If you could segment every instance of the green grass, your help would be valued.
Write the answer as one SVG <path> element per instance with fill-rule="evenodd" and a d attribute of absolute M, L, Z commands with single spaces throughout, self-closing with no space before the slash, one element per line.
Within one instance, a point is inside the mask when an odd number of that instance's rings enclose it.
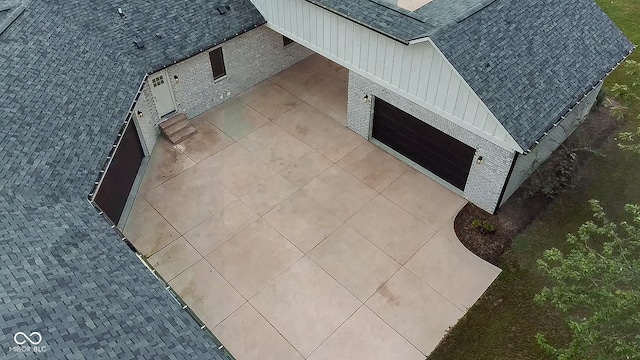
<path fill-rule="evenodd" d="M 640 1 L 636 0 L 595 0 L 613 21 L 634 44 L 640 45 Z M 628 83 L 628 78 L 625 76 L 624 71 L 616 71 L 610 75 L 607 81 L 609 85 L 616 83 L 624 84 Z M 640 61 L 640 50 L 636 50 L 629 58 L 631 60 Z"/>
<path fill-rule="evenodd" d="M 429 356 L 428 360 L 497 360 L 501 359 L 516 360 L 542 360 L 551 358 L 540 350 L 534 339 L 535 332 L 544 332 L 553 340 L 562 341 L 568 339 L 568 333 L 560 316 L 554 309 L 533 304 L 533 296 L 544 286 L 546 279 L 537 271 L 536 262 L 546 248 L 555 247 L 566 250 L 566 233 L 574 231 L 592 216 L 587 204 L 589 199 L 599 199 L 611 219 L 620 221 L 623 216 L 623 205 L 627 203 L 640 203 L 640 188 L 637 184 L 640 177 L 640 156 L 621 152 L 617 147 L 614 137 L 606 141 L 601 150 L 608 156 L 603 159 L 594 159 L 585 167 L 575 188 L 561 195 L 520 235 L 516 238 L 512 247 L 504 256 L 500 265 L 503 271 L 484 296 L 450 332 L 450 336 Z M 633 43 L 640 44 L 640 0 L 596 0 Z M 616 83 L 629 84 L 630 80 L 624 73 L 624 69 L 618 69 L 608 78 L 607 85 Z M 640 125 L 630 121 L 624 126 L 630 130 Z M 640 50 L 631 55 L 630 59 L 640 61 Z M 640 102 L 625 104 L 633 109 L 640 109 Z"/>

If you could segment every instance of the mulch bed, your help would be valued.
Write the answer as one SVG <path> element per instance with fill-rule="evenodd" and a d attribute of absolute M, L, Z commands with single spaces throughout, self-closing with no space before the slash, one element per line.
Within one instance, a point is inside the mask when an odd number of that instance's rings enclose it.
<path fill-rule="evenodd" d="M 470 203 L 461 210 L 454 221 L 454 228 L 457 236 L 468 249 L 481 258 L 497 266 L 502 255 L 511 245 L 514 238 L 528 227 L 537 216 L 541 212 L 554 200 L 544 195 L 536 195 L 532 197 L 528 194 L 531 186 L 527 180 L 509 199 L 499 210 L 496 214 L 492 215 Z M 622 122 L 618 121 L 612 117 L 608 108 L 604 106 L 596 106 L 584 122 L 565 142 L 566 148 L 589 148 L 597 150 L 604 142 L 610 136 L 621 128 Z M 482 234 L 470 225 L 475 219 L 486 220 L 495 226 L 496 230 L 493 234 Z M 580 169 L 591 159 L 587 156 L 580 156 L 575 181 L 580 181 Z M 556 151 L 551 157 L 557 156 L 561 152 Z"/>

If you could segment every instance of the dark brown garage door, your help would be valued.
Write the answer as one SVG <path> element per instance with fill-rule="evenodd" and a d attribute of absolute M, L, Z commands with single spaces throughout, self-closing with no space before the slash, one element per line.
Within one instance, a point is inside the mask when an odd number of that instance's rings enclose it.
<path fill-rule="evenodd" d="M 141 163 L 144 156 L 143 150 L 133 121 L 130 121 L 125 131 L 122 139 L 108 168 L 105 176 L 99 188 L 95 198 L 95 202 L 112 221 L 117 225 L 121 216 Z"/>
<path fill-rule="evenodd" d="M 459 189 L 464 190 L 466 182 L 475 153 L 474 149 L 399 109 L 377 98 L 375 98 L 373 129 L 372 137 L 395 150 Z"/>

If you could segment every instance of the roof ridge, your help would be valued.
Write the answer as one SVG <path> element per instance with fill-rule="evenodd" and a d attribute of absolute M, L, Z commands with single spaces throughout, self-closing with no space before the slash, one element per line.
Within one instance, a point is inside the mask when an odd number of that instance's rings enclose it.
<path fill-rule="evenodd" d="M 13 8 L 20 5 L 22 1 L 18 0 L 13 0 L 15 1 L 0 1 L 0 11 L 5 11 Z"/>
<path fill-rule="evenodd" d="M 468 18 L 472 16 L 486 7 L 490 5 L 497 0 L 485 0 L 480 3 L 470 8 L 464 12 L 457 16 L 456 16 L 454 20 L 458 23 L 463 21 Z"/>
<path fill-rule="evenodd" d="M 390 10 L 394 11 L 403 15 L 422 22 L 426 22 L 426 19 L 424 17 L 417 14 L 412 11 L 408 10 L 405 9 L 399 6 L 386 2 L 383 0 L 368 0 L 372 2 L 373 2 Z"/>
<path fill-rule="evenodd" d="M 0 23 L 0 35 L 21 15 L 28 6 L 32 0 L 24 0 L 20 1 L 17 1 L 12 4 L 11 2 L 7 1 L 3 5 L 8 7 L 2 10 L 8 10 L 12 7 L 18 5 L 9 15 L 5 20 Z"/>

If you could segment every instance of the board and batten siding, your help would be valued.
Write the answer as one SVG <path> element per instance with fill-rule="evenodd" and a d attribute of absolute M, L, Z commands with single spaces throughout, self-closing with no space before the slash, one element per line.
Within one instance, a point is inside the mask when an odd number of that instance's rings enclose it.
<path fill-rule="evenodd" d="M 523 152 L 522 150 L 470 87 L 430 40 L 410 45 L 405 45 L 381 34 L 304 0 L 251 0 L 266 19 L 269 27 L 358 74 L 371 80 L 445 118 L 507 150 Z"/>

